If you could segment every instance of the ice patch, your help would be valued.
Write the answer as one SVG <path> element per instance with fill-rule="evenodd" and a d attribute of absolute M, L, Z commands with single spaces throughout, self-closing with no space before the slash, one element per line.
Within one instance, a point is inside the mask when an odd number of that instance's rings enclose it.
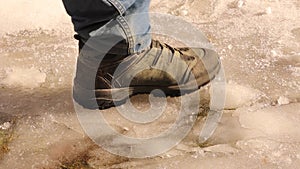
<path fill-rule="evenodd" d="M 263 132 L 265 136 L 267 136 L 273 139 L 277 139 L 281 141 L 293 141 L 292 138 L 296 140 L 300 139 L 299 131 L 300 125 L 300 109 L 299 111 L 300 104 L 290 104 L 289 105 L 269 107 L 255 111 L 240 111 L 239 121 L 242 127 L 249 129 L 257 130 Z"/>
<path fill-rule="evenodd" d="M 291 154 L 288 152 L 291 147 L 287 144 L 285 144 L 271 140 L 262 138 L 257 138 L 259 139 L 253 139 L 240 141 L 236 144 L 239 148 L 243 150 L 251 153 L 250 157 L 253 158 L 259 159 L 263 159 L 268 162 L 281 166 L 288 166 L 292 164 L 292 161 Z"/>
<path fill-rule="evenodd" d="M 26 88 L 30 88 L 30 89 L 38 87 L 43 83 L 45 82 L 46 78 L 46 74 L 41 72 L 38 70 L 34 68 L 26 69 L 15 67 L 11 69 L 13 70 L 8 72 L 7 71 L 7 76 L 1 82 L 0 80 L 0 84 L 3 84 L 7 86 L 18 86 Z"/>
<path fill-rule="evenodd" d="M 256 99 L 261 95 L 261 92 L 252 88 L 236 84 L 230 83 L 226 85 L 226 96 L 225 105 L 225 109 L 235 109 L 242 106 L 247 104 Z"/>
<path fill-rule="evenodd" d="M 258 139 L 242 140 L 237 142 L 236 145 L 239 148 L 246 151 L 250 151 L 254 152 L 258 154 L 262 154 L 263 152 L 264 151 L 269 151 L 278 150 L 280 145 L 280 143 L 270 140 L 260 138 L 262 139 Z"/>

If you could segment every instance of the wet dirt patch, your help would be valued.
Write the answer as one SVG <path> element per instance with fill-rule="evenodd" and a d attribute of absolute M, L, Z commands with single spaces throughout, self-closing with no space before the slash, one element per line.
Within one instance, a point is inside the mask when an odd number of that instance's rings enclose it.
<path fill-rule="evenodd" d="M 7 133 L 7 132 L 0 130 L 0 159 L 1 159 L 3 155 L 9 151 L 7 144 L 8 144 L 8 143 L 11 138 L 10 134 Z"/>
<path fill-rule="evenodd" d="M 80 154 L 74 158 L 70 160 L 61 160 L 61 163 L 59 167 L 61 169 L 86 169 L 105 168 L 109 168 L 113 166 L 114 165 L 123 163 L 129 161 L 129 159 L 124 157 L 117 156 L 109 153 L 96 145 L 95 145 Z"/>
<path fill-rule="evenodd" d="M 82 154 L 84 155 L 81 155 L 70 161 L 66 161 L 62 162 L 62 164 L 60 166 L 61 169 L 80 169 L 78 168 L 83 169 L 92 169 L 87 162 L 87 161 L 89 158 L 86 154 Z"/>
<path fill-rule="evenodd" d="M 9 152 L 9 148 L 8 145 L 13 139 L 13 129 L 15 125 L 15 118 L 5 113 L 1 112 L 0 113 L 0 160 L 2 159 L 5 154 Z"/>

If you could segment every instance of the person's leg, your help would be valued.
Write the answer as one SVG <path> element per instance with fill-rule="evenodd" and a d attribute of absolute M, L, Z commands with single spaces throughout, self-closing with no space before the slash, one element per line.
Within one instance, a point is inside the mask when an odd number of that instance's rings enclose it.
<path fill-rule="evenodd" d="M 119 57 L 125 57 L 142 51 L 150 47 L 151 37 L 149 33 L 150 27 L 149 15 L 148 15 L 150 0 L 84 0 L 63 0 L 64 5 L 68 13 L 71 17 L 76 33 L 75 38 L 79 40 L 79 47 L 80 53 L 77 62 L 77 67 L 73 90 L 74 99 L 87 107 L 95 107 L 87 101 L 96 97 L 94 91 L 96 83 L 97 87 L 103 88 L 106 84 L 100 83 L 95 82 L 95 77 L 99 67 L 99 63 L 102 59 L 109 60 Z M 98 55 L 103 55 L 105 58 L 100 57 L 96 58 L 90 56 L 95 56 Z"/>
<path fill-rule="evenodd" d="M 94 2 L 94 6 L 87 6 L 85 9 L 70 2 L 83 0 L 63 0 L 69 14 L 71 14 L 73 23 L 78 34 L 77 38 L 80 42 L 80 54 L 77 61 L 77 65 L 76 76 L 74 80 L 73 95 L 75 101 L 84 107 L 93 109 L 94 108 L 104 109 L 123 102 L 130 96 L 139 93 L 149 93 L 154 89 L 160 89 L 164 91 L 166 95 L 178 95 L 196 90 L 213 79 L 218 72 L 220 65 L 218 55 L 213 51 L 209 49 L 199 49 L 196 51 L 189 48 L 174 48 L 166 44 L 151 39 L 150 33 L 149 11 L 149 0 L 86 0 L 90 3 Z M 78 26 L 78 21 L 84 22 L 83 26 Z M 77 10 L 69 10 L 68 6 L 73 8 L 77 7 Z M 94 9 L 98 7 L 100 11 Z"/>

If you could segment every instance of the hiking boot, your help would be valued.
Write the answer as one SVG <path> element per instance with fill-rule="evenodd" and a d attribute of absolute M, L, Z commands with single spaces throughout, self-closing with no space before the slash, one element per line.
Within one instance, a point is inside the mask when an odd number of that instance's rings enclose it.
<path fill-rule="evenodd" d="M 93 94 L 94 98 L 89 97 L 90 100 L 96 99 L 99 109 L 104 109 L 124 103 L 130 96 L 137 94 L 150 93 L 155 89 L 160 89 L 168 96 L 178 96 L 195 91 L 212 80 L 218 72 L 220 67 L 220 62 L 217 54 L 214 50 L 198 48 L 197 49 L 187 48 L 174 48 L 168 45 L 152 39 L 152 42 L 150 48 L 138 54 L 131 55 L 126 57 L 121 57 L 108 59 L 104 59 L 100 64 L 96 74 L 94 90 L 90 90 L 85 87 L 74 84 L 74 98 L 78 103 L 84 102 L 83 106 L 87 108 L 96 108 L 87 102 L 86 92 L 94 92 Z M 77 64 L 81 64 L 79 59 Z"/>

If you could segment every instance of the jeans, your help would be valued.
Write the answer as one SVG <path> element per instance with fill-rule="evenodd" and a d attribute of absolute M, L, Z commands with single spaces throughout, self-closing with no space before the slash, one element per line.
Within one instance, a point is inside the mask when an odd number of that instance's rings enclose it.
<path fill-rule="evenodd" d="M 83 41 L 86 41 L 91 38 L 95 37 L 100 38 L 105 36 L 116 37 L 119 39 L 124 39 L 127 45 L 128 54 L 138 53 L 144 50 L 150 46 L 151 40 L 150 32 L 149 9 L 150 0 L 63 0 L 64 5 L 68 13 L 72 18 L 75 30 Z"/>

